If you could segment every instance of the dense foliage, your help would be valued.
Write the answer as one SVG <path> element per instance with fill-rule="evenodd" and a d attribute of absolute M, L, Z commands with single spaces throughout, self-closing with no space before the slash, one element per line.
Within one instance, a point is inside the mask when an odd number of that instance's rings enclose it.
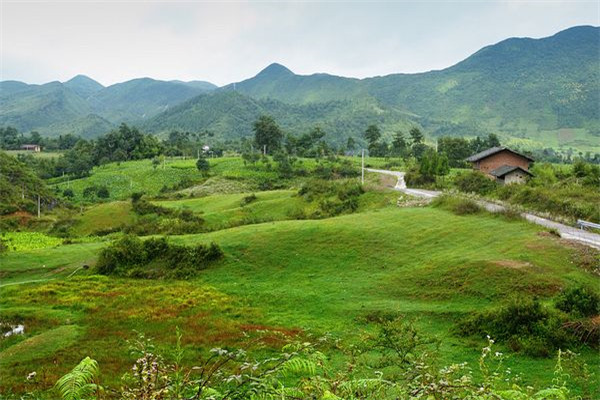
<path fill-rule="evenodd" d="M 44 181 L 39 178 L 32 169 L 15 158 L 5 153 L 0 151 L 0 215 L 11 213 L 17 211 L 26 211 L 32 213 L 36 212 L 39 195 L 41 206 L 45 209 L 55 204 L 55 197 L 47 187 Z"/>
<path fill-rule="evenodd" d="M 101 251 L 96 267 L 99 274 L 112 275 L 140 278 L 155 278 L 168 277 L 183 278 L 192 276 L 223 256 L 223 252 L 214 242 L 207 246 L 201 244 L 191 247 L 169 243 L 166 238 L 152 238 L 143 241 L 136 236 L 126 235 L 112 243 Z"/>
<path fill-rule="evenodd" d="M 150 339 L 140 334 L 137 340 L 130 342 L 130 350 L 136 359 L 131 371 L 123 375 L 123 387 L 114 394 L 114 398 L 145 400 L 173 399 L 211 399 L 216 400 L 239 399 L 298 399 L 333 400 L 394 399 L 457 399 L 472 400 L 511 399 L 530 400 L 571 398 L 570 385 L 577 379 L 588 380 L 593 378 L 586 365 L 578 360 L 575 353 L 558 351 L 553 384 L 541 390 L 523 386 L 518 377 L 513 377 L 510 368 L 503 365 L 503 355 L 494 349 L 494 341 L 490 339 L 481 352 L 477 376 L 466 364 L 438 365 L 434 349 L 429 346 L 433 341 L 421 336 L 407 321 L 395 320 L 382 323 L 375 334 L 369 336 L 362 349 L 355 349 L 353 361 L 345 371 L 334 370 L 332 362 L 323 351 L 325 346 L 330 345 L 328 338 L 320 338 L 315 342 L 286 338 L 290 342 L 270 357 L 256 357 L 241 349 L 214 348 L 191 368 L 186 365 L 181 333 L 177 330 L 176 346 L 166 355 L 161 354 Z M 57 382 L 56 389 L 64 400 L 98 399 L 105 390 L 98 384 L 99 378 L 98 364 L 88 356 Z M 396 372 L 385 371 L 361 372 L 372 364 L 393 367 Z M 378 351 L 378 356 L 372 358 L 370 363 L 361 358 L 361 352 Z"/>

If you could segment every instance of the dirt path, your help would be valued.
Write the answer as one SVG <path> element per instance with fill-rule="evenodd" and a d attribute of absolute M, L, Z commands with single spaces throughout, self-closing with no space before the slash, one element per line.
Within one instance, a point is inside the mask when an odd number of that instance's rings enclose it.
<path fill-rule="evenodd" d="M 595 248 L 600 249 L 600 235 L 593 233 L 537 216 L 533 214 L 524 212 L 520 215 L 530 222 L 543 226 L 547 228 L 554 229 L 558 232 L 562 238 L 575 241 Z M 413 189 L 407 188 L 404 178 L 405 172 L 365 168 L 366 171 L 377 173 L 396 176 L 398 180 L 394 189 L 416 197 L 428 198 L 431 199 L 439 196 L 443 192 L 420 189 Z M 505 209 L 505 207 L 491 202 L 483 201 L 477 201 L 480 205 L 490 212 L 499 212 Z"/>

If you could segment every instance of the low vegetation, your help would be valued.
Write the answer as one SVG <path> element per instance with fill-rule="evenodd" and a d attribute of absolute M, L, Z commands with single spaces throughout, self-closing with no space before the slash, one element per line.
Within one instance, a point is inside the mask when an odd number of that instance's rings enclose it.
<path fill-rule="evenodd" d="M 193 246 L 185 246 L 169 243 L 166 238 L 153 238 L 142 240 L 136 236 L 126 235 L 110 244 L 100 252 L 96 268 L 98 273 L 104 275 L 112 275 L 139 278 L 188 278 L 195 275 L 200 270 L 204 269 L 211 263 L 221 258 L 223 253 L 219 246 L 213 243 L 207 246 L 200 244 Z"/>

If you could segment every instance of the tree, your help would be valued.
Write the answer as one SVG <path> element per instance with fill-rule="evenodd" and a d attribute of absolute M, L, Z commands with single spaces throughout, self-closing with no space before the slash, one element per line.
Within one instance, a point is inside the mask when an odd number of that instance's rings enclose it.
<path fill-rule="evenodd" d="M 276 122 L 271 116 L 265 115 L 261 115 L 258 120 L 254 122 L 253 129 L 255 137 L 255 143 L 261 150 L 266 146 L 267 153 L 272 153 L 281 148 L 281 145 L 284 135 L 278 124 Z"/>
<path fill-rule="evenodd" d="M 368 142 L 370 147 L 376 143 L 380 138 L 381 136 L 381 132 L 378 126 L 373 124 L 369 125 L 364 133 L 364 137 Z"/>
<path fill-rule="evenodd" d="M 441 137 L 438 141 L 438 152 L 447 154 L 450 166 L 459 168 L 468 166 L 465 159 L 472 154 L 471 142 L 466 139 L 458 137 Z"/>
<path fill-rule="evenodd" d="M 407 143 L 403 133 L 399 131 L 394 135 L 394 137 L 392 143 L 392 154 L 399 157 L 404 156 L 406 155 L 407 147 Z"/>
<path fill-rule="evenodd" d="M 409 134 L 411 138 L 412 144 L 413 145 L 420 144 L 423 142 L 424 136 L 420 129 L 416 127 L 414 127 L 410 129 Z"/>
<path fill-rule="evenodd" d="M 197 169 L 201 172 L 202 175 L 207 175 L 210 169 L 210 164 L 208 160 L 204 157 L 201 157 L 197 160 L 196 165 Z"/>
<path fill-rule="evenodd" d="M 346 145 L 346 149 L 353 152 L 356 148 L 356 142 L 354 138 L 352 137 L 348 137 Z"/>

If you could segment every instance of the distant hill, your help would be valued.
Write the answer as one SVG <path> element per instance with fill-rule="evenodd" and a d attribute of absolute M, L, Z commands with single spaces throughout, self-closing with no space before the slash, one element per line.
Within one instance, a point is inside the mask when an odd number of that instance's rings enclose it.
<path fill-rule="evenodd" d="M 104 88 L 100 83 L 84 75 L 77 75 L 68 81 L 64 82 L 64 86 L 69 88 L 81 97 L 86 98 L 91 95 L 98 92 Z"/>
<path fill-rule="evenodd" d="M 87 100 L 95 113 L 110 121 L 117 122 L 135 122 L 147 119 L 180 103 L 214 88 L 205 83 L 199 84 L 197 82 L 189 83 L 173 81 L 169 82 L 156 80 L 148 78 L 140 78 L 109 86 L 91 95 Z"/>
<path fill-rule="evenodd" d="M 291 104 L 271 99 L 256 99 L 231 89 L 229 90 L 219 90 L 196 97 L 154 117 L 142 126 L 143 130 L 160 134 L 174 129 L 195 132 L 207 130 L 214 132 L 224 139 L 233 139 L 252 136 L 252 124 L 262 114 L 271 114 L 287 132 L 303 133 L 317 125 L 327 132 L 326 139 L 331 143 L 344 144 L 349 136 L 355 136 L 369 124 L 374 123 L 387 126 L 397 130 L 407 130 L 416 123 L 410 120 L 411 116 L 389 109 L 383 110 L 375 100 L 364 98 L 303 104 Z"/>
<path fill-rule="evenodd" d="M 172 129 L 198 130 L 209 129 L 221 138 L 234 138 L 251 134 L 251 124 L 259 114 L 272 114 L 289 132 L 300 133 L 317 123 L 327 131 L 330 142 L 340 143 L 350 136 L 359 138 L 368 124 L 378 123 L 388 138 L 397 130 L 405 130 L 411 125 L 421 125 L 431 139 L 441 135 L 471 136 L 497 132 L 505 143 L 531 147 L 573 148 L 580 151 L 600 151 L 600 27 L 582 26 L 568 29 L 545 39 L 513 38 L 485 47 L 461 62 L 443 70 L 414 74 L 399 74 L 363 79 L 346 78 L 327 74 L 297 75 L 283 65 L 271 64 L 252 78 L 219 88 L 205 82 L 157 81 L 145 77 L 99 89 L 90 78 L 79 76 L 63 84 L 31 85 L 10 81 L 0 82 L 0 125 L 12 124 L 20 130 L 38 129 L 42 131 L 50 125 L 67 129 L 94 114 L 111 125 L 126 122 L 138 124 L 148 131 L 163 134 Z M 79 129 L 91 135 L 92 128 Z M 102 124 L 93 124 L 95 132 Z"/>
<path fill-rule="evenodd" d="M 0 126 L 12 126 L 23 132 L 35 130 L 45 135 L 55 136 L 61 134 L 72 133 L 87 137 L 93 137 L 106 132 L 122 122 L 138 123 L 202 93 L 212 90 L 217 87 L 207 82 L 199 81 L 186 82 L 176 81 L 167 82 L 147 78 L 137 79 L 105 87 L 89 77 L 79 75 L 63 83 L 53 82 L 42 85 L 31 85 L 16 81 L 8 81 L 0 82 Z"/>

